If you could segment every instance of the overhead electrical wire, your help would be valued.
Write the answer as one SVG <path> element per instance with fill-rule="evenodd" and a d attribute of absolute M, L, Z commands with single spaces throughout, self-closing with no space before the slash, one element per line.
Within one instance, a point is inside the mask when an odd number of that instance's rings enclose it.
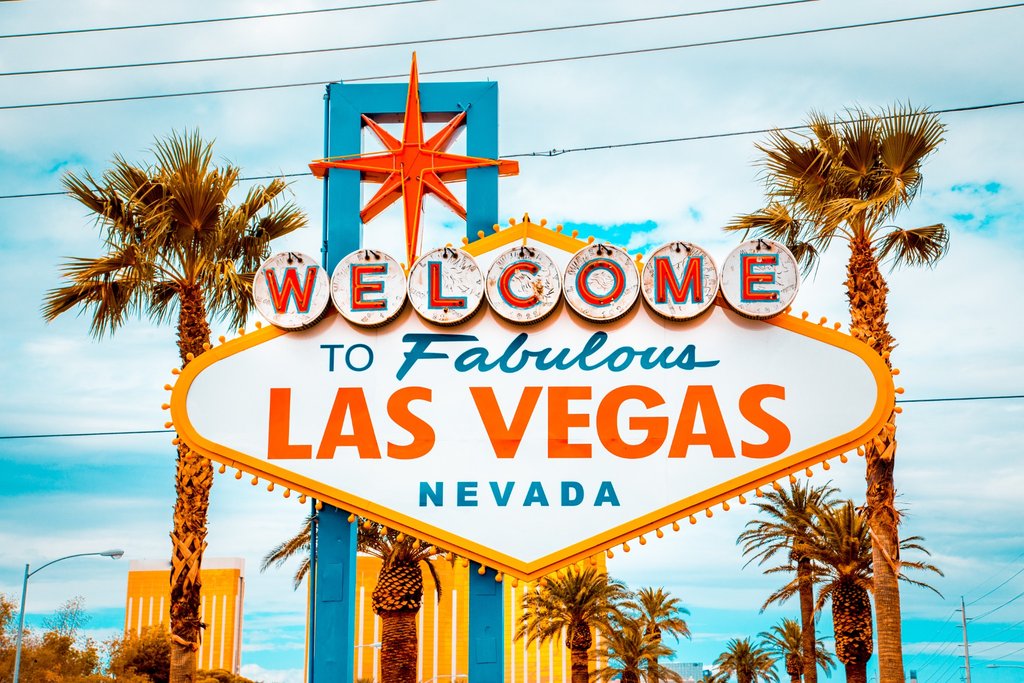
<path fill-rule="evenodd" d="M 0 435 L 0 440 L 20 440 L 50 438 L 85 437 L 100 436 L 114 436 L 163 433 L 175 433 L 173 429 L 165 430 L 136 430 L 60 433 L 49 433 L 14 435 Z M 917 399 L 916 402 L 944 401 L 949 400 L 961 400 L 965 401 L 972 400 L 1024 398 L 1024 395 L 1007 396 L 967 397 L 952 399 L 946 398 L 924 399 Z M 1012 600 L 1022 597 L 1023 593 Z M 1010 604 L 1011 600 L 1000 607 Z M 901 400 L 896 403 L 902 403 L 907 401 Z"/>
<path fill-rule="evenodd" d="M 1024 597 L 1024 592 L 1021 592 L 1012 598 L 989 610 L 981 615 L 971 618 L 971 622 L 977 622 L 989 616 L 999 610 L 1011 604 L 1022 597 Z"/>
<path fill-rule="evenodd" d="M 163 22 L 144 24 L 127 25 L 46 31 L 40 32 L 0 35 L 0 39 L 27 38 L 129 30 L 170 27 L 262 19 L 327 13 L 416 4 L 433 2 L 437 0 L 399 0 L 392 2 L 383 2 L 360 5 L 269 13 L 237 16 Z"/>
<path fill-rule="evenodd" d="M 633 147 L 716 139 L 769 133 L 775 131 L 793 131 L 809 128 L 805 125 L 794 125 L 784 127 L 753 129 L 749 130 L 639 141 L 584 147 L 501 155 L 499 158 L 553 157 L 571 153 L 617 149 Z M 1013 101 L 928 110 L 932 113 L 939 114 L 968 112 L 1012 106 L 1024 105 L 1024 100 Z M 67 194 L 61 191 L 45 191 L 4 195 L 0 195 L 0 200 L 62 196 Z M 269 179 L 280 177 L 313 177 L 311 172 L 296 172 L 287 174 L 254 176 L 238 178 L 241 181 L 249 181 Z"/>
<path fill-rule="evenodd" d="M 1024 2 L 932 14 L 833 26 L 682 44 L 558 57 L 420 71 L 421 76 L 488 70 L 626 56 L 775 39 L 789 37 L 809 35 L 959 16 L 1024 7 Z M 18 104 L 0 106 L 0 110 L 17 110 L 123 102 L 246 92 L 253 92 L 327 85 L 327 81 L 313 81 L 168 93 Z M 405 72 L 345 79 L 347 83 L 374 81 L 405 77 Z"/>
<path fill-rule="evenodd" d="M 786 0 L 782 2 L 769 3 L 614 20 L 526 29 L 399 41 L 299 50 L 146 62 L 1 72 L 0 77 L 13 76 L 46 75 L 64 73 L 127 69 L 233 61 L 290 56 L 294 56 L 408 46 L 493 38 L 631 24 L 769 8 L 817 2 L 821 0 Z"/>
<path fill-rule="evenodd" d="M 973 605 L 991 594 L 1008 583 L 1014 578 L 1018 576 L 1022 573 L 1024 573 L 1024 567 L 1023 567 L 1001 583 L 978 598 L 966 604 L 969 606 Z"/>

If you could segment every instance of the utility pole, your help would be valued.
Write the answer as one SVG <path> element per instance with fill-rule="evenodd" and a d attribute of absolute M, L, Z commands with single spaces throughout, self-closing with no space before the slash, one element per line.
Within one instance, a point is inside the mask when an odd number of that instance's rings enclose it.
<path fill-rule="evenodd" d="M 971 683 L 971 675 L 969 655 L 969 648 L 967 626 L 966 608 L 963 597 L 961 595 L 961 613 L 962 619 L 963 641 L 965 668 L 965 679 L 966 683 Z"/>

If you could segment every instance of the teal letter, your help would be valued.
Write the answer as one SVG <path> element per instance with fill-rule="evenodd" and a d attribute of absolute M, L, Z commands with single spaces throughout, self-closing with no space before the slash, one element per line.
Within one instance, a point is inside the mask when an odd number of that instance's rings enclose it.
<path fill-rule="evenodd" d="M 584 488 L 579 482 L 571 481 L 563 481 L 561 485 L 561 502 L 562 506 L 577 506 L 582 503 L 584 496 Z"/>
<path fill-rule="evenodd" d="M 498 483 L 493 481 L 489 483 L 493 495 L 498 506 L 503 507 L 507 506 L 510 497 L 514 486 L 514 482 L 507 482 L 503 492 L 499 490 Z"/>
<path fill-rule="evenodd" d="M 434 506 L 443 506 L 443 482 L 436 482 L 436 489 L 432 489 L 428 482 L 420 482 L 419 501 L 419 507 L 426 507 L 428 497 Z"/>
<path fill-rule="evenodd" d="M 549 504 L 541 482 L 537 481 L 532 481 L 525 497 L 523 506 L 529 506 L 536 503 L 542 506 L 548 506 Z"/>
<path fill-rule="evenodd" d="M 479 505 L 476 499 L 477 493 L 477 482 L 461 481 L 457 483 L 457 507 L 471 507 Z"/>
<path fill-rule="evenodd" d="M 620 504 L 612 483 L 609 481 L 602 481 L 595 500 L 594 506 L 600 506 L 607 503 L 613 506 L 619 506 Z"/>

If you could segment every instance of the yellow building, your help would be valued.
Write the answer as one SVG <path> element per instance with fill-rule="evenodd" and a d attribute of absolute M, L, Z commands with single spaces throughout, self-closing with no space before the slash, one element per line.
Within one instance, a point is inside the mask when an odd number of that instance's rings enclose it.
<path fill-rule="evenodd" d="M 199 669 L 225 669 L 234 673 L 239 672 L 244 588 L 244 560 L 240 558 L 204 558 L 201 573 L 201 607 L 202 621 L 206 624 L 199 653 Z M 169 627 L 170 563 L 165 561 L 143 560 L 131 562 L 128 575 L 125 627 L 126 634 L 141 634 L 144 629 L 156 626 Z"/>
<path fill-rule="evenodd" d="M 439 561 L 435 565 L 442 587 L 441 600 L 437 601 L 434 581 L 424 567 L 424 601 L 418 616 L 419 654 L 417 665 L 417 680 L 423 683 L 446 683 L 457 679 L 466 680 L 468 668 L 468 593 L 469 569 L 457 564 L 453 567 L 449 562 Z M 521 581 L 516 588 L 507 577 L 503 583 L 505 598 L 505 683 L 551 683 L 568 681 L 570 661 L 564 638 L 526 645 L 524 640 L 513 641 L 527 584 Z M 357 679 L 379 680 L 380 618 L 373 614 L 371 597 L 380 568 L 380 560 L 359 555 L 357 569 L 355 674 Z"/>

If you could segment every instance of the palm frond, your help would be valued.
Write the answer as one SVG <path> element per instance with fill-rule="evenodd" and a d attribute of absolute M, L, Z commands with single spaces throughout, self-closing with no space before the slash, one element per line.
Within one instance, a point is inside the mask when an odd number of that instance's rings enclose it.
<path fill-rule="evenodd" d="M 949 232 L 942 223 L 910 229 L 896 228 L 879 238 L 876 242 L 880 260 L 888 261 L 891 269 L 905 265 L 914 266 L 933 266 L 946 255 L 949 245 Z"/>

